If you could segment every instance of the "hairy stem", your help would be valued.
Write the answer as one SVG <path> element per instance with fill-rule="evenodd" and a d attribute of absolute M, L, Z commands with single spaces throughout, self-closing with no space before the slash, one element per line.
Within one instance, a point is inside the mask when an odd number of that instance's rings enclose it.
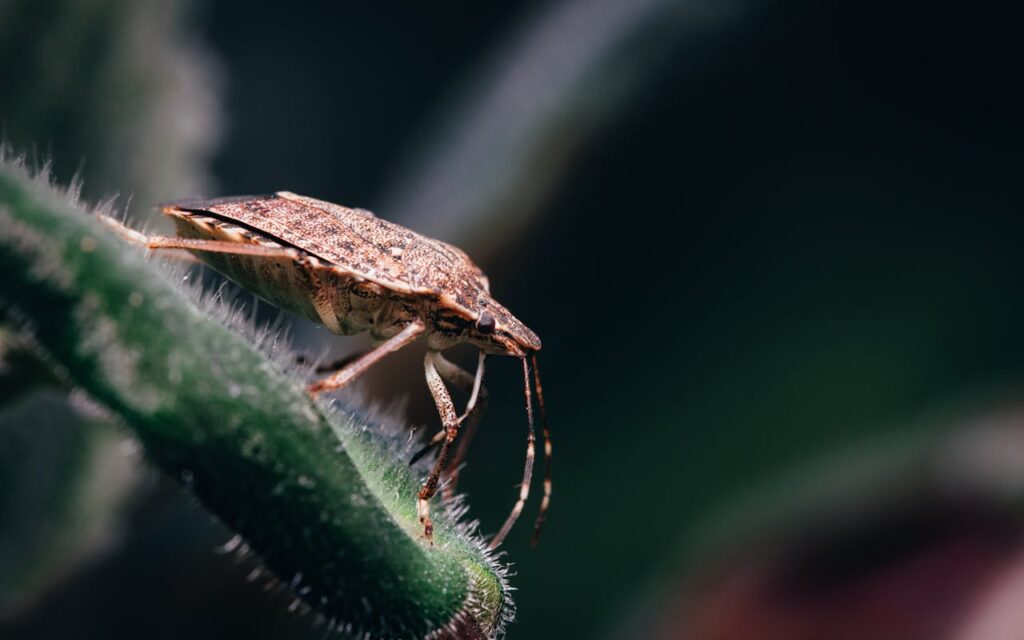
<path fill-rule="evenodd" d="M 331 409 L 308 400 L 302 379 L 282 363 L 291 356 L 272 359 L 248 336 L 234 329 L 222 304 L 198 303 L 142 252 L 109 235 L 88 213 L 9 160 L 0 160 L 0 308 L 7 320 L 28 330 L 61 378 L 78 387 L 125 420 L 156 464 L 187 486 L 205 506 L 236 532 L 301 602 L 340 626 L 376 637 L 440 637 L 473 630 L 476 635 L 494 635 L 512 610 L 501 570 L 465 529 L 439 514 L 433 548 L 420 541 L 415 514 L 417 479 L 378 428 L 353 407 Z"/>

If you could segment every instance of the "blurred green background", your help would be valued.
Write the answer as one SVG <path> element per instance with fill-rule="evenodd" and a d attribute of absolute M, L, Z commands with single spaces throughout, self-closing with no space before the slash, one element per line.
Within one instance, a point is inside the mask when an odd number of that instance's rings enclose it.
<path fill-rule="evenodd" d="M 519 616 L 508 632 L 512 638 L 626 637 L 661 587 L 694 566 L 690 540 L 719 511 L 798 468 L 900 434 L 925 439 L 994 389 L 1010 400 L 1024 373 L 1024 304 L 1017 288 L 1024 270 L 1021 163 L 1024 103 L 1019 88 L 1019 17 L 997 4 L 850 2 L 518 2 L 484 5 L 215 2 L 175 3 L 0 1 L 0 120 L 12 145 L 52 157 L 59 182 L 80 170 L 89 198 L 130 194 L 134 220 L 156 226 L 150 205 L 168 197 L 292 191 L 363 208 L 464 247 L 489 274 L 495 295 L 543 338 L 541 366 L 555 440 L 554 497 L 542 545 L 528 549 L 528 524 L 514 530 L 504 548 L 514 566 Z M 317 637 L 245 577 L 249 569 L 211 551 L 226 535 L 174 488 L 142 471 L 143 498 L 120 510 L 117 541 L 0 621 L 2 637 Z M 494 359 L 487 374 L 492 400 L 461 481 L 484 531 L 495 532 L 513 500 L 523 456 L 523 421 L 515 362 Z M 366 384 L 384 405 L 406 397 L 412 422 L 432 428 L 435 417 L 413 352 L 382 364 Z M 363 344 L 296 321 L 295 340 L 303 350 L 350 349 Z M 4 528 L 29 525 L 0 513 Z M 0 418 L 15 423 L 18 407 Z"/>

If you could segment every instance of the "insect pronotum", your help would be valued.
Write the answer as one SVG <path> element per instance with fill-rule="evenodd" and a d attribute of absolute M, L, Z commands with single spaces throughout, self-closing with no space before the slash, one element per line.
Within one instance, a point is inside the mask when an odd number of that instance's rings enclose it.
<path fill-rule="evenodd" d="M 542 421 L 546 460 L 543 498 L 534 529 L 533 544 L 537 541 L 551 498 L 551 443 L 536 358 L 542 341 L 490 295 L 488 279 L 461 249 L 375 217 L 372 213 L 286 192 L 278 194 L 171 202 L 161 208 L 176 224 L 178 236 L 146 236 L 107 216 L 102 219 L 127 240 L 150 249 L 186 250 L 245 288 L 276 305 L 320 323 L 333 333 L 345 335 L 369 332 L 374 348 L 353 360 L 340 363 L 330 375 L 309 385 L 310 395 L 341 389 L 385 356 L 425 335 L 428 349 L 424 362 L 426 380 L 441 418 L 442 428 L 428 446 L 441 445 L 435 462 L 417 497 L 417 511 L 426 540 L 434 533 L 428 505 L 444 475 L 451 490 L 487 393 L 482 383 L 486 355 L 509 355 L 521 359 L 527 417 L 526 463 L 517 501 L 490 546 L 499 546 L 519 516 L 529 494 L 534 457 L 535 436 L 530 373 L 531 365 Z M 441 351 L 464 341 L 480 350 L 475 375 L 444 358 Z M 464 412 L 458 415 L 445 382 L 471 393 Z M 452 461 L 446 466 L 449 450 L 464 421 L 469 425 Z"/>

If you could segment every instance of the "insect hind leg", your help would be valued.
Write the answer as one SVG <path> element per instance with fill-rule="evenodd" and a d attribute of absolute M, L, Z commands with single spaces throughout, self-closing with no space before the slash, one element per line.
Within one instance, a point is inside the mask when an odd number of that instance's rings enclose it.
<path fill-rule="evenodd" d="M 286 258 L 297 259 L 300 255 L 295 249 L 234 242 L 230 241 L 184 238 L 172 236 L 149 236 L 128 227 L 110 216 L 102 215 L 98 217 L 101 222 L 110 228 L 123 239 L 131 243 L 151 250 L 172 249 L 240 255 L 247 255 L 271 258 Z"/>
<path fill-rule="evenodd" d="M 124 240 L 137 246 L 146 247 L 149 239 L 146 235 L 132 229 L 116 219 L 108 215 L 100 214 L 97 217 L 100 222 L 109 228 L 116 234 Z"/>

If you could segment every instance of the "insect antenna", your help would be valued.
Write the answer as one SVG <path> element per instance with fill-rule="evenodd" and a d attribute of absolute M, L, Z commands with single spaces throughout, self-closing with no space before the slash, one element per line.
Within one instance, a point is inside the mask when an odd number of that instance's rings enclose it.
<path fill-rule="evenodd" d="M 489 546 L 490 550 L 498 547 L 507 535 L 518 518 L 529 495 L 535 452 L 535 437 L 534 418 L 532 405 L 529 364 L 525 356 L 521 359 L 523 368 L 524 382 L 524 394 L 528 423 L 526 460 L 519 496 L 513 508 L 499 532 L 494 537 Z"/>
<path fill-rule="evenodd" d="M 539 371 L 536 351 L 531 357 L 533 367 L 534 381 L 544 440 L 545 470 L 543 489 L 543 497 L 535 523 L 530 546 L 537 547 L 542 527 L 549 507 L 552 488 L 552 442 Z"/>

